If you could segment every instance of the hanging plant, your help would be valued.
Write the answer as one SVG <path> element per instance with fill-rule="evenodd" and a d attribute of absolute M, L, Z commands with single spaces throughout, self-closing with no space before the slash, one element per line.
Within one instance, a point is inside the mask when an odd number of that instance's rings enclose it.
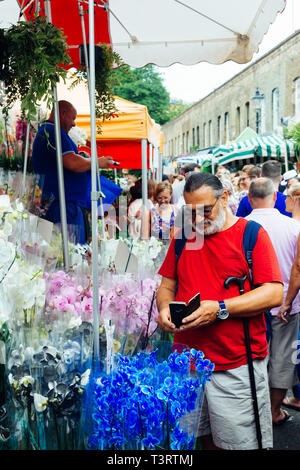
<path fill-rule="evenodd" d="M 65 80 L 67 72 L 63 66 L 70 64 L 71 60 L 67 52 L 68 47 L 62 31 L 41 17 L 31 22 L 22 21 L 5 30 L 0 30 L 0 44 L 3 54 L 0 63 L 0 79 L 4 84 L 5 98 L 3 110 L 6 114 L 17 100 L 21 100 L 21 109 L 27 121 L 34 119 L 36 112 L 36 108 L 41 100 L 45 101 L 49 108 L 53 102 L 52 91 L 61 78 Z"/>
<path fill-rule="evenodd" d="M 115 84 L 115 76 L 113 72 L 114 68 L 124 65 L 121 57 L 106 44 L 99 44 L 95 46 L 95 93 L 96 117 L 101 121 L 115 117 L 117 111 L 113 91 L 113 87 Z M 83 79 L 87 81 L 87 74 L 83 46 L 80 46 L 81 68 L 75 72 L 75 79 L 70 87 L 72 88 L 77 85 L 79 81 Z M 101 123 L 98 126 L 98 132 L 101 133 Z"/>

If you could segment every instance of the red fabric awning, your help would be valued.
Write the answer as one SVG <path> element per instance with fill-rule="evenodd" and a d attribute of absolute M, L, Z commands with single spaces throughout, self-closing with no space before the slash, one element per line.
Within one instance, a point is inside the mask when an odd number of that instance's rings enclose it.
<path fill-rule="evenodd" d="M 68 53 L 73 63 L 65 68 L 80 68 L 80 57 L 79 46 L 83 44 L 83 39 L 81 23 L 81 18 L 79 12 L 77 0 L 51 0 L 51 5 L 52 23 L 58 28 L 62 29 L 67 43 L 69 47 Z M 95 14 L 95 44 L 104 43 L 110 43 L 107 12 L 100 6 L 94 8 Z M 34 21 L 35 16 L 35 1 L 26 9 L 24 14 L 27 20 Z M 87 43 L 88 43 L 89 19 L 88 10 L 88 6 L 86 3 L 83 8 L 86 13 L 84 15 L 84 19 Z M 20 7 L 23 5 L 24 9 L 32 0 L 17 0 Z M 41 11 L 40 16 L 45 16 L 45 11 L 44 0 L 40 0 Z M 102 1 L 98 1 L 99 5 L 102 5 Z"/>
<path fill-rule="evenodd" d="M 130 141 L 115 140 L 111 141 L 105 141 L 97 142 L 97 152 L 98 156 L 109 156 L 120 163 L 120 166 L 116 167 L 122 169 L 142 169 L 142 146 L 141 141 Z M 149 170 L 149 144 L 147 147 L 147 167 Z M 90 152 L 90 146 L 87 146 L 80 149 Z"/>

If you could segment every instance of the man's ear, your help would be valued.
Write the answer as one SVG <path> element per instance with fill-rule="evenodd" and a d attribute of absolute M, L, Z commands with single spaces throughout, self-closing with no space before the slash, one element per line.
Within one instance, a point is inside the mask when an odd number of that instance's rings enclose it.
<path fill-rule="evenodd" d="M 223 193 L 221 197 L 221 199 L 224 203 L 224 209 L 227 206 L 229 197 L 228 190 L 225 188 L 224 187 Z"/>

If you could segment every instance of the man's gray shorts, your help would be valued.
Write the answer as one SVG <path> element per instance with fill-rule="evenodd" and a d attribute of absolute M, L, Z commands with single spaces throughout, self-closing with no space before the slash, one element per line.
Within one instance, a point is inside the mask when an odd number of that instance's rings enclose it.
<path fill-rule="evenodd" d="M 299 319 L 299 314 L 295 314 L 288 317 L 288 323 L 282 323 L 277 317 L 273 316 L 272 320 L 271 337 L 269 343 L 269 363 L 268 367 L 270 388 L 288 389 L 299 383 L 293 359 L 296 350 L 295 343 L 298 339 Z"/>
<path fill-rule="evenodd" d="M 214 444 L 222 449 L 235 450 L 253 450 L 258 448 L 249 376 L 248 364 L 236 368 L 224 371 L 212 372 L 211 381 L 206 383 L 202 409 L 198 431 L 198 435 L 202 436 L 211 434 L 213 439 Z M 262 444 L 263 448 L 271 448 L 273 444 L 272 417 L 271 414 L 267 367 L 267 358 L 253 361 L 255 376 L 262 437 Z"/>

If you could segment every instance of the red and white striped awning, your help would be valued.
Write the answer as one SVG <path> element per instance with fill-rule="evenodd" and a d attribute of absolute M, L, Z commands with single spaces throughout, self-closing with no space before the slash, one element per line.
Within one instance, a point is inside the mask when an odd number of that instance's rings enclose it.
<path fill-rule="evenodd" d="M 285 7 L 286 0 L 147 0 L 95 0 L 95 43 L 108 43 L 122 58 L 125 63 L 133 67 L 141 67 L 151 63 L 160 66 L 168 66 L 174 63 L 190 65 L 205 61 L 215 64 L 220 64 L 230 60 L 240 63 L 249 63 L 271 24 Z M 79 2 L 85 11 L 84 17 L 86 34 L 88 39 L 88 0 L 51 0 L 52 22 L 64 31 L 70 49 L 69 51 L 74 67 L 78 68 L 80 64 L 79 46 L 83 43 L 79 7 Z M 35 14 L 36 0 L 17 0 L 27 19 L 32 20 Z M 40 0 L 41 11 L 44 7 L 44 1 Z"/>

